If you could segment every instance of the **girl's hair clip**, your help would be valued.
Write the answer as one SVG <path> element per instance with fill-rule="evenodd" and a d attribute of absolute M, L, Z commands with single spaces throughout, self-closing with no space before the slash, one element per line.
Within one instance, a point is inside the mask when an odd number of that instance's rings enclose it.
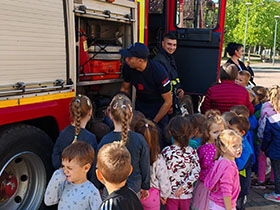
<path fill-rule="evenodd" d="M 211 118 L 215 116 L 211 114 L 210 114 L 207 116 L 209 120 Z"/>
<path fill-rule="evenodd" d="M 148 123 L 145 123 L 145 127 L 148 128 Z"/>
<path fill-rule="evenodd" d="M 117 101 L 113 106 L 113 109 L 117 109 L 118 105 Z"/>
<path fill-rule="evenodd" d="M 76 98 L 78 99 L 75 99 L 76 104 L 77 103 L 80 103 L 81 102 L 80 99 Z"/>
<path fill-rule="evenodd" d="M 122 106 L 121 104 L 121 108 L 124 109 L 127 107 L 124 103 Z"/>

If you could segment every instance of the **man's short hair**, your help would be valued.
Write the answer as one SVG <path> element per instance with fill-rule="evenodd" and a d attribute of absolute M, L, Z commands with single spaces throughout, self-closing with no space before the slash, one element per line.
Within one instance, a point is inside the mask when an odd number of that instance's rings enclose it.
<path fill-rule="evenodd" d="M 107 144 L 103 146 L 102 147 L 99 151 L 97 157 L 97 168 L 105 179 L 110 183 L 118 184 L 126 180 L 130 174 L 131 166 L 131 157 L 129 152 L 125 146 L 120 142 L 112 142 L 114 143 Z"/>
<path fill-rule="evenodd" d="M 163 36 L 163 41 L 165 38 L 173 40 L 177 40 L 177 39 L 176 35 L 169 32 L 167 34 L 166 32 Z"/>
<path fill-rule="evenodd" d="M 243 76 L 245 76 L 248 80 L 249 81 L 251 77 L 251 75 L 248 71 L 244 70 L 241 71 L 240 72 L 239 70 L 238 75 Z"/>
<path fill-rule="evenodd" d="M 80 166 L 83 166 L 89 163 L 90 164 L 92 164 L 94 160 L 95 153 L 94 150 L 91 145 L 85 142 L 81 141 L 76 141 L 78 142 L 73 143 L 65 148 L 62 153 L 61 158 L 62 156 L 62 160 L 68 160 L 69 162 L 74 159 L 76 159 Z"/>
<path fill-rule="evenodd" d="M 221 65 L 220 72 L 220 76 L 219 74 L 220 80 L 230 80 L 234 81 L 236 78 L 238 74 L 238 69 L 235 64 L 225 63 L 222 67 Z"/>

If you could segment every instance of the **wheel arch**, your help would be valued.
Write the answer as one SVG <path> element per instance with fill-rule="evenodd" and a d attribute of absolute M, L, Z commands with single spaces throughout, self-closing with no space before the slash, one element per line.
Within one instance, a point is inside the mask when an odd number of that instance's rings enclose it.
<path fill-rule="evenodd" d="M 32 119 L 14 123 L 3 125 L 0 128 L 0 133 L 7 129 L 8 128 L 21 125 L 24 124 L 39 128 L 40 129 L 46 133 L 52 140 L 52 141 L 54 144 L 59 134 L 59 128 L 57 120 L 53 117 L 49 116 L 44 116 L 46 117 L 43 117 Z"/>

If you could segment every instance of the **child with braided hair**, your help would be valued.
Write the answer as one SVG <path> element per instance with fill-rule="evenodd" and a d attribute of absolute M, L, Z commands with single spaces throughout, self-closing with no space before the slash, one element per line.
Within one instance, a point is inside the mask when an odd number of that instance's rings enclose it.
<path fill-rule="evenodd" d="M 88 143 L 92 146 L 95 151 L 97 150 L 97 145 L 96 136 L 92 133 L 85 129 L 86 125 L 92 116 L 92 109 L 93 109 L 91 101 L 88 97 L 83 95 L 79 95 L 72 99 L 70 106 L 70 113 L 72 120 L 71 124 L 61 131 L 56 141 L 55 145 L 53 149 L 52 160 L 53 166 L 56 170 L 61 167 L 61 155 L 63 150 L 69 145 L 77 141 L 83 141 Z"/>
<path fill-rule="evenodd" d="M 112 100 L 109 109 L 110 113 L 109 114 L 114 124 L 114 130 L 108 134 L 104 136 L 98 146 L 98 151 L 103 145 L 111 143 L 115 141 L 122 141 L 130 153 L 131 157 L 131 164 L 133 168 L 131 175 L 128 177 L 127 182 L 128 187 L 131 188 L 140 198 L 140 190 L 141 192 L 141 197 L 146 198 L 148 195 L 148 191 L 150 187 L 150 169 L 149 162 L 150 164 L 149 149 L 147 143 L 143 136 L 140 134 L 130 130 L 129 127 L 133 115 L 131 102 L 129 98 L 123 94 L 117 94 Z"/>

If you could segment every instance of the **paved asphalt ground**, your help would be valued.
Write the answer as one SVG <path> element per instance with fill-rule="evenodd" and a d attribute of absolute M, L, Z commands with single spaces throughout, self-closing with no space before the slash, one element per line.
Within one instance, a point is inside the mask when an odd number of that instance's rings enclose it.
<path fill-rule="evenodd" d="M 255 63 L 250 65 L 253 69 L 255 74 L 255 76 L 254 80 L 257 85 L 260 85 L 266 87 L 271 87 L 271 86 L 276 84 L 280 85 L 280 63 L 276 63 L 274 66 L 270 63 Z"/>

